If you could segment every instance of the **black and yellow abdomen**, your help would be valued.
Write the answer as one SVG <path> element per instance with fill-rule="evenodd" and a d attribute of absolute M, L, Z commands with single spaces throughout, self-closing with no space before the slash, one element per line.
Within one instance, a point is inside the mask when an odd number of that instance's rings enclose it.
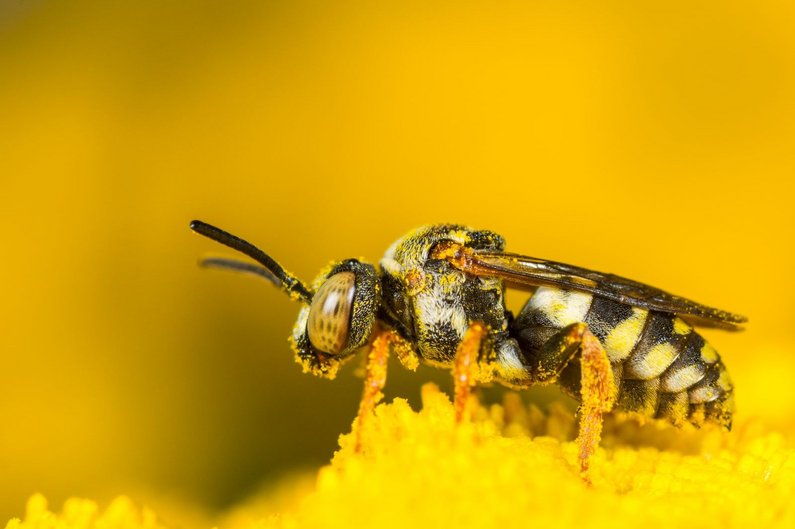
<path fill-rule="evenodd" d="M 729 428 L 733 409 L 733 388 L 727 372 L 716 351 L 688 324 L 673 314 L 646 310 L 582 292 L 543 287 L 534 293 L 512 325 L 512 334 L 517 338 L 530 366 L 543 364 L 544 344 L 566 327 L 575 323 L 585 323 L 602 344 L 610 361 L 617 389 L 617 408 L 651 417 L 666 419 L 678 425 L 688 421 L 698 426 L 708 421 Z M 564 389 L 575 397 L 579 395 L 579 362 L 570 362 L 561 372 L 557 380 Z"/>

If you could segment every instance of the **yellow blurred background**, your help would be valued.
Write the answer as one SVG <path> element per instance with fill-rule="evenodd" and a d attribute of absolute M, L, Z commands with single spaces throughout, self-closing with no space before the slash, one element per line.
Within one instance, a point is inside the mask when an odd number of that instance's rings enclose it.
<path fill-rule="evenodd" d="M 375 262 L 394 239 L 420 224 L 450 220 L 501 232 L 515 251 L 625 275 L 751 317 L 745 333 L 704 332 L 722 354 L 736 382 L 739 413 L 795 434 L 795 309 L 795 183 L 795 6 L 790 2 L 502 2 L 155 2 L 4 0 L 0 4 L 0 210 L 2 233 L 0 328 L 0 520 L 21 514 L 26 496 L 40 490 L 57 505 L 70 494 L 106 499 L 124 491 L 178 498 L 215 511 L 289 471 L 326 462 L 355 413 L 361 384 L 349 368 L 332 384 L 300 373 L 286 340 L 299 307 L 275 289 L 252 278 L 198 269 L 196 259 L 223 249 L 189 233 L 188 220 L 200 218 L 248 238 L 307 281 L 331 259 L 362 256 Z M 420 383 L 448 375 L 428 369 L 409 375 L 393 363 L 387 395 L 418 399 Z M 510 297 L 514 309 L 524 301 L 521 294 Z"/>

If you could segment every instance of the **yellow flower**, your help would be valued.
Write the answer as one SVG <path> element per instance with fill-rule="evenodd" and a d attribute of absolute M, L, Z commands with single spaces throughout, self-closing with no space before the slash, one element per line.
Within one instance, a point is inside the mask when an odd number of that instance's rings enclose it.
<path fill-rule="evenodd" d="M 569 435 L 574 419 L 556 409 L 548 416 L 519 405 L 515 395 L 503 406 L 476 409 L 476 420 L 457 428 L 453 425 L 453 408 L 446 396 L 427 385 L 423 395 L 423 410 L 415 414 L 402 399 L 376 409 L 376 419 L 367 425 L 364 454 L 353 453 L 351 436 L 342 436 L 342 447 L 330 465 L 320 471 L 316 490 L 307 497 L 299 509 L 272 521 L 271 527 L 467 527 L 655 527 L 746 527 L 795 526 L 795 457 L 779 434 L 757 434 L 751 425 L 743 425 L 728 436 L 717 430 L 681 430 L 655 423 L 642 426 L 619 416 L 606 425 L 604 448 L 599 450 L 593 464 L 593 487 L 586 486 L 577 474 L 576 444 L 558 439 Z M 528 437 L 527 432 L 548 434 Z"/>
<path fill-rule="evenodd" d="M 314 487 L 292 486 L 292 492 L 275 491 L 259 505 L 252 500 L 236 508 L 218 523 L 221 529 L 320 527 L 336 528 L 491 527 L 629 527 L 647 529 L 658 527 L 795 527 L 795 451 L 786 446 L 783 435 L 763 432 L 757 424 L 743 422 L 729 435 L 717 430 L 678 429 L 654 422 L 643 425 L 621 416 L 610 419 L 605 428 L 605 438 L 592 466 L 593 487 L 585 485 L 577 472 L 576 445 L 570 441 L 575 419 L 561 407 L 553 407 L 548 414 L 526 407 L 511 393 L 502 406 L 472 406 L 474 420 L 455 427 L 453 405 L 434 385 L 425 385 L 422 411 L 414 412 L 402 398 L 376 408 L 375 417 L 365 425 L 362 453 L 355 453 L 353 434 L 341 436 L 341 448 L 328 466 L 320 470 Z M 60 516 L 48 512 L 43 497 L 32 497 L 25 521 L 11 520 L 6 529 L 156 529 L 160 527 L 150 511 L 139 512 L 124 498 L 118 499 L 102 514 L 92 502 L 70 499 Z M 263 506 L 281 505 L 282 513 L 262 513 Z"/>
<path fill-rule="evenodd" d="M 83 499 L 69 499 L 64 505 L 62 512 L 58 514 L 49 511 L 46 499 L 41 495 L 37 494 L 30 498 L 27 504 L 26 514 L 24 520 L 14 519 L 8 522 L 6 529 L 164 529 L 153 512 L 148 509 L 137 509 L 129 498 L 122 496 L 115 499 L 106 510 L 101 512 L 95 502 Z"/>

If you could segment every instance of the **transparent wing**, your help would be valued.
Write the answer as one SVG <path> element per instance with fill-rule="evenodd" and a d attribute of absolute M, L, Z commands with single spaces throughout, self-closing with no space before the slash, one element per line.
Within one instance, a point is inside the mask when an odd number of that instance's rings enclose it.
<path fill-rule="evenodd" d="M 478 252 L 455 244 L 456 248 L 440 248 L 435 252 L 438 257 L 446 259 L 459 269 L 478 276 L 496 276 L 512 283 L 533 286 L 554 286 L 587 292 L 633 306 L 676 314 L 696 325 L 736 329 L 738 325 L 748 321 L 746 317 L 703 305 L 636 281 L 571 265 L 511 253 Z"/>

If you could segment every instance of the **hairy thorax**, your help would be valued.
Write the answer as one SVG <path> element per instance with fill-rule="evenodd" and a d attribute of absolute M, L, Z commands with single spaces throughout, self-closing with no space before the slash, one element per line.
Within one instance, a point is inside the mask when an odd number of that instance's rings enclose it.
<path fill-rule="evenodd" d="M 504 305 L 504 283 L 498 278 L 481 278 L 463 273 L 442 259 L 434 259 L 430 256 L 432 248 L 441 241 L 452 241 L 469 247 L 499 251 L 504 245 L 502 238 L 491 232 L 475 232 L 456 225 L 426 227 L 411 233 L 390 247 L 381 261 L 381 272 L 384 318 L 405 337 L 416 344 L 418 353 L 426 362 L 436 365 L 450 365 L 455 355 L 455 351 L 471 321 L 484 322 L 495 336 L 507 335 L 508 321 Z"/>

